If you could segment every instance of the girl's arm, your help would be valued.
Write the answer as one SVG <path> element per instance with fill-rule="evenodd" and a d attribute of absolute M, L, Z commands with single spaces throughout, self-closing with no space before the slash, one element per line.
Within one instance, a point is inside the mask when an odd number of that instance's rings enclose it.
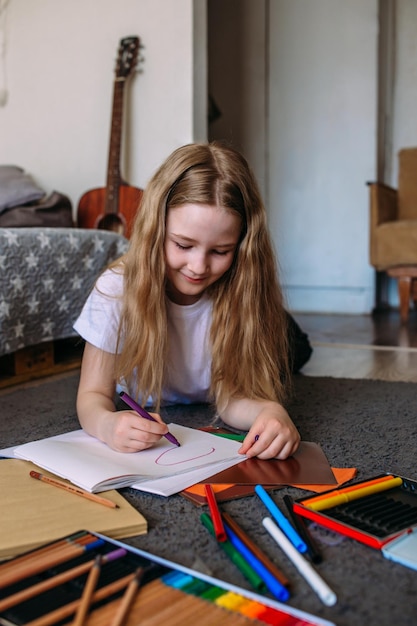
<path fill-rule="evenodd" d="M 238 453 L 252 457 L 256 456 L 261 459 L 277 458 L 283 460 L 294 454 L 300 444 L 300 436 L 293 422 L 284 407 L 277 402 L 245 399 L 231 399 L 221 417 L 225 423 L 235 428 L 249 431 Z"/>
<path fill-rule="evenodd" d="M 80 380 L 77 397 L 77 411 L 79 420 L 82 427 L 86 432 L 104 442 L 112 448 L 120 452 L 134 452 L 150 447 L 159 441 L 162 436 L 168 432 L 168 428 L 157 414 L 152 414 L 158 422 L 142 419 L 136 412 L 130 410 L 116 411 L 114 400 L 115 389 L 116 385 L 113 376 L 115 355 L 101 350 L 86 342 L 82 362 Z"/>

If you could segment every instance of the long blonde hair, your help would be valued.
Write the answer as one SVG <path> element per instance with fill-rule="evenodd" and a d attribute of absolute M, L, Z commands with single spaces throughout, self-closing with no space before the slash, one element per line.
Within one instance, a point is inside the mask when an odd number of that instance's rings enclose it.
<path fill-rule="evenodd" d="M 156 172 L 146 187 L 134 224 L 129 249 L 123 259 L 124 295 L 119 334 L 120 353 L 116 360 L 116 379 L 123 378 L 132 383 L 136 367 L 140 378 L 134 382 L 141 400 L 153 397 L 156 409 L 160 406 L 168 349 L 164 244 L 166 219 L 169 209 L 186 203 L 218 206 L 239 214 L 242 225 L 241 236 L 232 265 L 226 273 L 206 291 L 213 305 L 210 337 L 212 361 L 211 366 L 211 398 L 221 412 L 231 396 L 284 401 L 286 384 L 290 379 L 289 372 L 286 318 L 273 249 L 268 231 L 266 213 L 256 181 L 244 157 L 230 147 L 215 142 L 208 144 L 190 144 L 175 150 Z"/>

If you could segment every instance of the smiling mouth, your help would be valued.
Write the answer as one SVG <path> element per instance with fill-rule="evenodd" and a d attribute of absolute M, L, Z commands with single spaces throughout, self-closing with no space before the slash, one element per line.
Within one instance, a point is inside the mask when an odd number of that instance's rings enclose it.
<path fill-rule="evenodd" d="M 191 277 L 187 275 L 183 274 L 184 278 L 189 282 L 196 284 L 199 284 L 205 281 L 206 279 L 206 277 L 198 277 L 200 278 Z"/>

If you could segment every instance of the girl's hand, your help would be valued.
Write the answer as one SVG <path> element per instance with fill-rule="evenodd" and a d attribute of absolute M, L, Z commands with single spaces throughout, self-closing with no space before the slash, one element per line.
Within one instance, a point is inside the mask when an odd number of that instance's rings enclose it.
<path fill-rule="evenodd" d="M 113 399 L 115 395 L 115 382 L 114 377 L 115 355 L 98 349 L 87 342 L 84 350 L 79 387 L 77 397 L 77 411 L 80 424 L 85 431 L 119 452 L 135 452 L 154 446 L 169 429 L 158 414 L 152 414 L 156 421 L 144 419 L 132 410 L 116 411 Z"/>
<path fill-rule="evenodd" d="M 127 410 L 125 411 L 113 412 L 103 430 L 104 440 L 113 450 L 120 452 L 137 452 L 151 447 L 158 443 L 162 436 L 168 433 L 168 428 L 159 415 L 154 413 L 150 414 L 155 418 L 156 422 L 144 419 L 134 411 Z"/>
<path fill-rule="evenodd" d="M 255 456 L 261 459 L 267 459 L 276 458 L 282 461 L 295 453 L 298 448 L 300 441 L 300 436 L 296 428 L 287 412 L 280 404 L 271 402 L 264 405 L 256 417 L 241 447 L 238 452 L 245 455 L 250 458 Z"/>

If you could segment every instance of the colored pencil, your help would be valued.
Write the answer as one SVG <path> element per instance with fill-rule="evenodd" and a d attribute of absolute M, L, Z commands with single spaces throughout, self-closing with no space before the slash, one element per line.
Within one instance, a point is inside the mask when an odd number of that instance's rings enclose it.
<path fill-rule="evenodd" d="M 171 624 L 175 626 L 191 626 L 197 622 L 200 626 L 210 626 L 216 622 L 229 626 L 245 626 L 249 620 L 260 620 L 264 623 L 292 626 L 299 623 L 299 617 L 292 616 L 290 606 L 287 610 L 272 607 L 269 600 L 253 599 L 222 587 L 220 582 L 202 580 L 198 575 L 166 568 L 151 562 L 150 566 L 145 565 L 144 574 L 148 575 L 148 570 L 156 568 L 156 575 L 163 578 L 154 578 L 155 572 L 150 577 L 152 581 L 146 580 L 146 586 L 141 584 L 142 573 L 140 568 L 125 575 L 126 571 L 135 567 L 130 558 L 115 569 L 109 568 L 109 577 L 120 575 L 120 579 L 105 585 L 104 579 L 107 575 L 104 570 L 108 563 L 127 554 L 128 550 L 124 548 L 111 549 L 112 543 L 104 542 L 110 551 L 102 555 L 101 567 L 103 574 L 103 582 L 94 579 L 99 573 L 91 571 L 96 559 L 89 558 L 88 563 L 79 563 L 83 559 L 72 553 L 68 560 L 69 570 L 59 573 L 45 572 L 30 589 L 32 593 L 29 597 L 19 596 L 24 585 L 32 582 L 30 572 L 20 591 L 10 596 L 20 604 L 14 604 L 17 618 L 23 620 L 27 626 L 52 626 L 62 622 L 67 623 L 81 614 L 81 607 L 90 607 L 87 623 L 96 626 L 120 626 L 130 624 Z M 39 553 L 43 553 L 43 558 L 50 558 L 55 548 L 61 549 L 67 546 L 67 540 L 93 543 L 97 536 L 83 532 L 28 553 L 26 564 L 29 571 L 33 561 L 37 560 Z M 52 610 L 46 598 L 44 603 L 41 594 L 46 593 L 54 594 L 60 584 L 62 593 L 62 603 L 67 596 L 68 603 Z M 67 584 L 73 579 L 85 580 L 90 571 L 81 598 L 76 596 L 73 583 Z M 34 619 L 31 609 L 36 604 L 36 616 L 39 610 L 50 611 Z M 320 623 L 315 620 L 302 622 L 311 625 Z M 205 514 L 209 524 L 213 527 L 210 516 Z M 140 597 L 135 597 L 140 586 Z"/>
<path fill-rule="evenodd" d="M 88 561 L 63 572 L 52 577 L 44 580 L 27 588 L 17 592 L 12 595 L 0 600 L 0 612 L 7 610 L 12 607 L 17 605 L 58 586 L 63 584 L 79 576 L 86 574 L 94 564 L 94 559 Z M 102 564 L 110 562 L 127 554 L 126 549 L 120 548 L 105 554 L 102 558 Z"/>
<path fill-rule="evenodd" d="M 114 617 L 113 621 L 111 622 L 111 626 L 123 626 L 128 615 L 141 584 L 144 573 L 144 568 L 138 568 L 135 573 L 134 578 L 130 582 L 126 589 L 117 612 Z"/>
<path fill-rule="evenodd" d="M 232 592 L 217 588 L 219 592 L 216 598 L 207 600 L 204 595 L 196 595 L 185 590 L 180 586 L 176 588 L 166 585 L 159 578 L 144 586 L 129 615 L 129 624 L 144 624 L 178 626 L 213 626 L 213 624 L 221 624 L 225 626 L 248 626 L 250 622 L 241 609 L 245 606 L 249 613 L 249 606 L 254 609 L 256 617 L 267 610 L 264 605 L 260 606 L 256 613 L 256 601 L 250 600 L 245 604 L 241 601 L 240 605 L 231 606 Z M 275 621 L 270 621 L 269 624 L 279 624 L 279 616 L 287 626 L 292 626 L 288 620 L 284 621 L 287 616 L 275 610 Z M 112 623 L 109 616 L 106 620 L 100 621 L 100 626 L 107 626 Z"/>
<path fill-rule="evenodd" d="M 226 541 L 227 537 L 222 518 L 220 511 L 218 507 L 215 494 L 213 488 L 211 484 L 205 484 L 204 487 L 205 489 L 206 499 L 208 503 L 211 516 L 213 523 L 216 539 L 221 542 Z"/>
<path fill-rule="evenodd" d="M 30 476 L 48 484 L 62 489 L 68 492 L 85 498 L 89 500 L 108 507 L 111 508 L 118 508 L 117 504 L 110 500 L 92 493 L 86 491 L 76 486 L 54 478 L 49 477 L 39 472 L 32 470 L 30 472 Z"/>
<path fill-rule="evenodd" d="M 79 606 L 80 598 L 67 604 L 43 616 L 25 624 L 25 626 L 51 626 L 73 615 Z M 134 574 L 129 574 L 95 591 L 92 597 L 92 603 L 95 603 L 110 597 L 114 594 L 125 588 L 133 578 Z"/>
<path fill-rule="evenodd" d="M 15 567 L 9 567 L 4 573 L 0 568 L 0 589 L 15 583 L 27 577 L 35 575 L 50 568 L 63 563 L 87 551 L 92 550 L 103 545 L 105 541 L 96 537 L 91 534 L 92 539 L 87 543 L 70 542 L 62 545 L 52 546 L 50 550 L 37 554 L 37 559 L 33 558 L 15 563 Z M 9 563 L 12 566 L 13 562 Z"/>
<path fill-rule="evenodd" d="M 80 531 L 68 537 L 47 544 L 42 547 L 36 549 L 36 553 L 38 556 L 46 553 L 68 544 L 69 542 L 80 541 L 87 537 L 91 539 L 92 535 L 86 531 Z M 2 574 L 8 570 L 15 568 L 17 564 L 22 564 L 26 561 L 31 561 L 33 558 L 33 552 L 29 551 L 0 564 L 0 574 Z"/>
<path fill-rule="evenodd" d="M 81 599 L 77 608 L 76 614 L 73 622 L 73 626 L 84 626 L 85 621 L 89 612 L 94 592 L 96 588 L 101 570 L 101 563 L 102 559 L 101 555 L 98 555 L 95 560 L 91 568 L 82 593 Z"/>

